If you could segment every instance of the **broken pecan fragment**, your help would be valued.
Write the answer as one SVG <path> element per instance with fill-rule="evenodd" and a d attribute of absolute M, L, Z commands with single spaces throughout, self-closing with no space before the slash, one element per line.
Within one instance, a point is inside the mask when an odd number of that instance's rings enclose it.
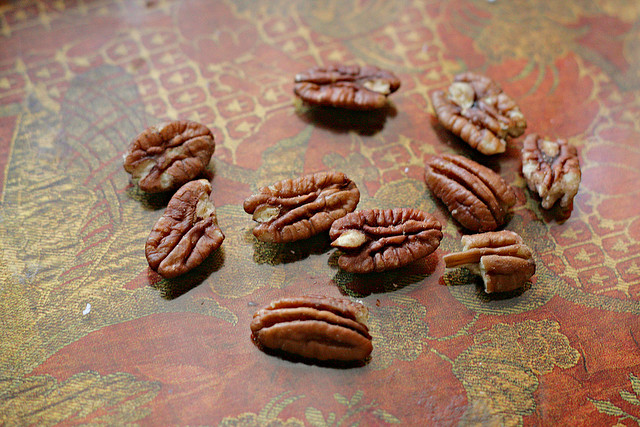
<path fill-rule="evenodd" d="M 506 137 L 517 137 L 523 134 L 526 127 L 526 120 L 516 103 L 508 96 L 502 90 L 494 81 L 485 76 L 470 72 L 465 72 L 455 76 L 454 81 L 450 86 L 447 93 L 443 91 L 435 91 L 431 97 L 437 118 L 443 126 L 461 138 L 471 146 L 484 154 L 489 155 L 506 152 Z"/>
<path fill-rule="evenodd" d="M 146 242 L 145 253 L 150 267 L 166 278 L 173 278 L 185 273 L 199 265 L 215 250 L 223 243 L 224 236 L 217 223 L 215 207 L 213 203 L 210 183 L 204 179 L 188 182 L 176 192 L 171 199 L 162 217 L 156 222 Z"/>
<path fill-rule="evenodd" d="M 577 193 L 581 178 L 581 172 L 576 148 L 563 139 L 559 139 L 554 141 L 540 137 L 536 134 L 530 134 L 524 139 L 522 151 L 522 172 L 530 190 L 537 193 L 542 199 L 541 204 L 544 209 L 550 209 L 558 200 L 561 207 L 565 209 L 571 209 L 574 197 Z"/>
<path fill-rule="evenodd" d="M 444 154 L 440 157 L 435 157 L 426 165 L 425 176 L 426 184 L 436 197 L 442 200 L 456 220 L 464 227 L 473 231 L 482 232 L 495 230 L 505 224 L 510 208 L 516 204 L 515 194 L 511 187 L 497 174 L 492 170 L 462 156 L 449 154 Z"/>
<path fill-rule="evenodd" d="M 338 220 L 331 225 L 330 235 L 332 246 L 340 248 L 344 253 L 339 257 L 338 262 L 339 267 L 347 272 L 358 273 L 380 272 L 401 267 L 430 254 L 436 250 L 442 238 L 441 225 L 435 217 L 428 213 L 415 209 L 401 208 L 383 210 L 373 209 L 353 212 Z"/>
<path fill-rule="evenodd" d="M 361 361 L 367 358 L 372 351 L 371 337 L 365 324 L 368 317 L 368 309 L 362 304 L 345 299 L 320 296 L 303 296 L 278 299 L 254 314 L 250 327 L 255 341 L 262 347 L 320 361 Z"/>
<path fill-rule="evenodd" d="M 124 168 L 138 184 L 141 190 L 150 193 L 156 193 L 175 189 L 201 175 L 208 165 L 215 148 L 214 136 L 206 126 L 192 121 L 174 121 L 146 129 L 133 140 L 124 156 Z"/>
<path fill-rule="evenodd" d="M 251 196 L 244 201 L 244 210 L 248 213 L 253 215 L 253 219 L 259 223 L 253 230 L 253 234 L 261 241 L 284 243 L 308 238 L 329 229 L 335 220 L 354 210 L 359 202 L 360 194 L 356 184 L 340 172 L 321 172 L 294 179 L 286 179 L 260 189 L 258 193 Z"/>
<path fill-rule="evenodd" d="M 532 252 L 519 235 L 511 231 L 503 230 L 502 231 L 462 236 L 463 252 L 448 254 L 443 257 L 445 264 L 447 268 L 464 267 L 481 276 L 487 293 L 511 291 L 521 287 L 535 274 L 535 263 L 532 257 Z"/>
<path fill-rule="evenodd" d="M 381 108 L 386 105 L 388 95 L 396 91 L 400 86 L 401 82 L 392 72 L 372 66 L 344 65 L 334 65 L 326 67 L 315 67 L 295 76 L 294 93 L 308 104 L 360 110 L 368 110 Z"/>

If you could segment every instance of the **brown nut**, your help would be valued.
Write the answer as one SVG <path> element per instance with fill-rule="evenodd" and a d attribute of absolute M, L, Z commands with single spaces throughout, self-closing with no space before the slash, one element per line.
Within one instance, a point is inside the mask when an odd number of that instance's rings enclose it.
<path fill-rule="evenodd" d="M 372 66 L 344 65 L 334 65 L 326 67 L 315 67 L 295 76 L 294 93 L 308 104 L 359 110 L 368 110 L 381 108 L 386 105 L 388 95 L 396 91 L 400 86 L 401 82 L 392 72 Z"/>
<path fill-rule="evenodd" d="M 351 213 L 333 223 L 330 232 L 332 246 L 340 248 L 344 253 L 339 257 L 338 262 L 339 267 L 348 272 L 359 273 L 378 272 L 398 268 L 430 254 L 436 250 L 442 238 L 441 225 L 435 217 L 428 213 L 415 209 L 401 208 L 382 210 L 362 210 Z"/>
<path fill-rule="evenodd" d="M 442 257 L 447 268 L 466 267 L 483 278 L 486 293 L 511 291 L 521 287 L 535 274 L 535 263 L 532 257 L 532 252 L 519 235 L 511 231 L 504 230 L 497 232 L 490 232 L 479 234 L 462 236 L 463 252 L 448 254 Z"/>
<path fill-rule="evenodd" d="M 254 314 L 250 327 L 255 341 L 264 348 L 276 350 L 310 359 L 325 361 L 331 360 L 348 362 L 353 361 L 361 361 L 367 358 L 372 351 L 372 342 L 365 322 L 368 316 L 368 309 L 362 304 L 345 299 L 320 296 L 303 296 L 278 299 Z"/>
<path fill-rule="evenodd" d="M 284 243 L 308 238 L 329 229 L 335 220 L 354 210 L 359 202 L 360 194 L 356 184 L 340 172 L 321 172 L 294 179 L 286 179 L 260 189 L 258 193 L 251 196 L 244 201 L 243 207 L 246 212 L 253 215 L 253 219 L 259 223 L 253 230 L 253 234 L 261 241 Z"/>
<path fill-rule="evenodd" d="M 506 140 L 508 136 L 517 137 L 523 134 L 526 127 L 526 120 L 516 103 L 508 96 L 502 90 L 495 82 L 485 76 L 470 72 L 455 75 L 454 81 L 450 86 L 447 93 L 440 91 L 434 92 L 431 97 L 437 118 L 443 126 L 461 138 L 471 146 L 484 154 L 489 155 L 505 152 L 506 148 Z"/>
<path fill-rule="evenodd" d="M 208 165 L 215 148 L 214 136 L 206 126 L 192 121 L 175 121 L 146 129 L 133 140 L 124 156 L 124 168 L 138 184 L 141 190 L 150 193 L 156 193 L 175 189 L 201 175 Z"/>
<path fill-rule="evenodd" d="M 541 204 L 544 209 L 550 209 L 558 200 L 561 207 L 565 209 L 571 209 L 573 205 L 573 200 L 578 191 L 581 178 L 581 172 L 576 148 L 563 139 L 559 139 L 554 141 L 540 137 L 536 134 L 529 134 L 523 142 L 522 155 L 522 172 L 530 190 L 537 193 L 542 199 Z"/>
<path fill-rule="evenodd" d="M 223 243 L 224 236 L 217 223 L 215 207 L 212 200 L 211 185 L 206 179 L 188 182 L 176 192 L 171 199 L 162 217 L 156 222 L 146 242 L 145 253 L 150 267 L 166 278 L 172 278 L 183 274 L 197 266 Z"/>
<path fill-rule="evenodd" d="M 458 155 L 445 154 L 440 157 L 435 157 L 427 164 L 425 172 L 425 182 L 434 195 L 443 201 L 455 219 L 464 227 L 470 230 L 479 232 L 492 231 L 505 224 L 510 208 L 516 204 L 515 194 L 512 189 L 500 176 L 490 169 L 481 165 L 474 161 Z"/>

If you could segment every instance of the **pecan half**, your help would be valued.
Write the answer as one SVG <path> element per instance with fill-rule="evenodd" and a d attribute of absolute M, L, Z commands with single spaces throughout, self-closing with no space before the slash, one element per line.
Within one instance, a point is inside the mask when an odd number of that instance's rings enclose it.
<path fill-rule="evenodd" d="M 333 223 L 330 232 L 332 246 L 340 248 L 344 253 L 339 257 L 338 262 L 339 267 L 348 272 L 359 273 L 378 272 L 398 268 L 428 255 L 436 250 L 442 238 L 441 225 L 435 217 L 428 213 L 415 209 L 401 208 L 382 210 L 375 209 L 357 211 L 349 214 Z"/>
<path fill-rule="evenodd" d="M 448 254 L 442 257 L 447 268 L 466 267 L 483 278 L 486 293 L 511 291 L 521 287 L 535 274 L 535 263 L 532 257 L 532 252 L 519 235 L 511 231 L 504 230 L 497 232 L 490 232 L 479 234 L 462 236 L 463 252 Z"/>
<path fill-rule="evenodd" d="M 425 172 L 425 182 L 434 195 L 443 201 L 455 219 L 464 227 L 470 230 L 482 232 L 494 230 L 505 224 L 510 209 L 516 202 L 515 194 L 510 186 L 497 174 L 492 170 L 479 164 L 474 161 L 459 155 L 444 154 L 440 157 L 435 157 L 427 164 Z"/>
<path fill-rule="evenodd" d="M 368 316 L 368 309 L 362 304 L 345 299 L 320 296 L 287 297 L 273 302 L 265 308 L 261 309 L 254 314 L 250 327 L 254 338 L 260 346 L 268 349 L 281 351 L 306 358 L 324 361 L 332 360 L 339 361 L 361 361 L 367 358 L 372 351 L 372 342 L 365 322 Z"/>
<path fill-rule="evenodd" d="M 359 202 L 360 194 L 356 184 L 340 172 L 321 172 L 294 179 L 286 179 L 260 189 L 258 193 L 251 196 L 244 201 L 244 210 L 248 213 L 253 215 L 253 219 L 259 223 L 253 230 L 253 234 L 261 241 L 284 243 L 305 239 L 329 229 L 335 220 L 354 210 Z"/>
<path fill-rule="evenodd" d="M 326 67 L 315 67 L 295 76 L 294 93 L 304 101 L 309 104 L 360 110 L 368 110 L 381 108 L 386 105 L 388 95 L 396 91 L 400 86 L 401 82 L 392 72 L 372 66 L 344 65 L 333 65 Z"/>
<path fill-rule="evenodd" d="M 215 148 L 214 136 L 206 126 L 192 121 L 175 121 L 146 129 L 133 140 L 123 158 L 125 170 L 132 175 L 133 180 L 137 182 L 141 190 L 150 193 L 156 193 L 175 189 L 201 175 L 208 165 Z"/>
<path fill-rule="evenodd" d="M 581 172 L 576 148 L 563 139 L 559 139 L 554 141 L 540 137 L 536 134 L 530 134 L 524 139 L 522 151 L 522 172 L 530 190 L 537 193 L 542 199 L 541 204 L 544 209 L 549 209 L 560 199 L 559 205 L 565 209 L 571 209 L 574 197 L 577 193 L 581 178 Z"/>
<path fill-rule="evenodd" d="M 516 103 L 508 96 L 502 90 L 494 81 L 485 76 L 470 72 L 465 72 L 455 76 L 454 81 L 450 86 L 447 93 L 443 91 L 435 91 L 431 96 L 436 115 L 443 126 L 461 138 L 471 146 L 484 154 L 489 155 L 505 152 L 506 148 L 506 140 L 508 136 L 517 137 L 523 134 L 526 127 L 526 120 Z"/>
<path fill-rule="evenodd" d="M 150 267 L 166 278 L 172 278 L 183 274 L 199 265 L 216 249 L 223 243 L 224 236 L 217 223 L 215 207 L 213 203 L 210 183 L 204 179 L 188 182 L 176 192 L 171 199 L 162 217 L 156 222 L 146 242 L 145 253 Z"/>

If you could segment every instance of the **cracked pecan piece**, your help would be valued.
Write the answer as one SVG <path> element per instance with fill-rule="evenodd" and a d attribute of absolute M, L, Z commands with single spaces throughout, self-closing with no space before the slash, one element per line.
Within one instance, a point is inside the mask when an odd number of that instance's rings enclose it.
<path fill-rule="evenodd" d="M 333 65 L 326 67 L 315 67 L 295 76 L 294 93 L 308 104 L 359 110 L 370 110 L 384 107 L 387 102 L 387 96 L 400 88 L 401 81 L 391 72 L 374 66 L 342 65 Z"/>
<path fill-rule="evenodd" d="M 447 268 L 464 267 L 481 276 L 487 293 L 512 291 L 523 286 L 535 273 L 535 262 L 532 257 L 532 252 L 517 233 L 506 230 L 491 232 L 462 236 L 463 252 L 446 254 L 443 259 Z"/>
<path fill-rule="evenodd" d="M 541 204 L 544 209 L 550 209 L 559 199 L 559 205 L 564 209 L 570 210 L 573 205 L 573 200 L 578 191 L 581 178 L 581 172 L 576 148 L 563 139 L 551 140 L 540 137 L 536 134 L 529 134 L 523 142 L 522 155 L 522 172 L 530 190 L 538 194 L 541 198 Z"/>
<path fill-rule="evenodd" d="M 516 103 L 492 80 L 488 77 L 471 72 L 465 72 L 455 76 L 454 81 L 449 87 L 447 92 L 441 91 L 433 92 L 431 98 L 437 118 L 443 126 L 458 136 L 478 151 L 486 155 L 496 154 L 506 152 L 507 137 L 517 137 L 523 134 L 526 127 L 526 120 Z"/>
<path fill-rule="evenodd" d="M 380 272 L 401 267 L 430 254 L 436 250 L 442 238 L 441 225 L 435 217 L 428 213 L 416 209 L 402 208 L 381 210 L 376 209 L 356 211 L 347 215 L 333 223 L 330 232 L 331 244 L 345 252 L 338 259 L 338 266 L 347 272 L 358 273 Z"/>
<path fill-rule="evenodd" d="M 516 198 L 513 189 L 497 174 L 492 170 L 460 155 L 445 154 L 440 157 L 434 157 L 427 165 L 425 171 L 425 181 L 431 192 L 445 204 L 453 217 L 464 227 L 473 231 L 480 232 L 493 231 L 505 224 L 510 208 L 516 204 Z"/>
<path fill-rule="evenodd" d="M 355 210 L 360 198 L 360 193 L 355 183 L 339 172 L 321 172 L 293 179 L 286 179 L 260 189 L 258 193 L 251 196 L 245 200 L 243 205 L 245 212 L 253 215 L 253 219 L 259 223 L 253 230 L 254 236 L 262 241 L 282 243 L 305 239 L 329 229 L 334 221 Z"/>
<path fill-rule="evenodd" d="M 320 361 L 341 361 L 345 362 L 362 361 L 369 356 L 373 348 L 370 334 L 365 323 L 368 317 L 368 309 L 362 304 L 345 299 L 320 296 L 286 297 L 275 301 L 254 314 L 250 327 L 254 339 L 261 347 Z"/>
<path fill-rule="evenodd" d="M 133 140 L 123 158 L 124 162 L 124 169 L 130 174 L 141 190 L 150 193 L 157 193 L 175 189 L 196 178 L 204 172 L 210 161 L 215 149 L 214 135 L 205 125 L 190 121 L 172 121 L 161 125 L 147 128 Z"/>
<path fill-rule="evenodd" d="M 145 253 L 150 267 L 166 278 L 173 278 L 183 274 L 199 265 L 215 250 L 221 245 L 225 237 L 218 226 L 215 208 L 212 198 L 211 185 L 206 179 L 188 182 L 176 192 L 169 202 L 162 217 L 156 222 L 146 242 Z"/>

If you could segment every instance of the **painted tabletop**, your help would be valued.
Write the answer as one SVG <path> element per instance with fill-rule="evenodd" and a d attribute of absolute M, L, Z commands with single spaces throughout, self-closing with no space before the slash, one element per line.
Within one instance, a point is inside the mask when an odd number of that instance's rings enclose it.
<path fill-rule="evenodd" d="M 179 1 L 0 1 L 0 423 L 6 425 L 105 424 L 262 426 L 429 425 L 537 425 L 564 424 L 635 425 L 640 417 L 640 2 L 620 0 L 538 2 L 534 0 L 459 0 Z M 438 251 L 408 266 L 385 273 L 358 275 L 341 271 L 327 234 L 288 244 L 261 243 L 252 235 L 253 222 L 241 202 L 261 187 L 283 179 L 326 170 L 342 171 L 355 181 L 361 193 L 358 209 L 408 207 L 431 212 L 442 222 L 444 235 Z M 198 269 L 170 281 L 150 270 L 144 255 L 145 241 L 171 196 L 141 193 L 123 169 L 122 156 L 132 139 L 148 126 L 175 119 L 195 120 L 211 128 L 217 144 L 208 172 L 224 242 Z M 510 141 L 506 153 L 483 157 L 436 123 L 429 94 L 447 86 L 455 74 L 470 70 L 490 76 L 518 103 L 527 120 L 527 132 L 565 139 L 578 148 L 583 180 L 569 216 L 543 210 L 519 171 L 522 137 Z M 523 289 L 504 295 L 489 295 L 467 270 L 446 270 L 441 256 L 460 249 L 463 230 L 424 185 L 424 165 L 432 155 L 459 153 L 495 170 L 516 190 L 517 202 L 506 228 L 518 232 L 534 252 L 537 273 Z M 374 350 L 366 365 L 345 369 L 291 361 L 262 353 L 251 340 L 249 324 L 256 309 L 281 296 L 309 294 L 344 296 L 367 305 Z M 310 67 L 332 63 L 370 64 L 396 72 L 403 84 L 380 111 L 354 112 L 304 106 L 292 94 L 294 75 Z"/>

